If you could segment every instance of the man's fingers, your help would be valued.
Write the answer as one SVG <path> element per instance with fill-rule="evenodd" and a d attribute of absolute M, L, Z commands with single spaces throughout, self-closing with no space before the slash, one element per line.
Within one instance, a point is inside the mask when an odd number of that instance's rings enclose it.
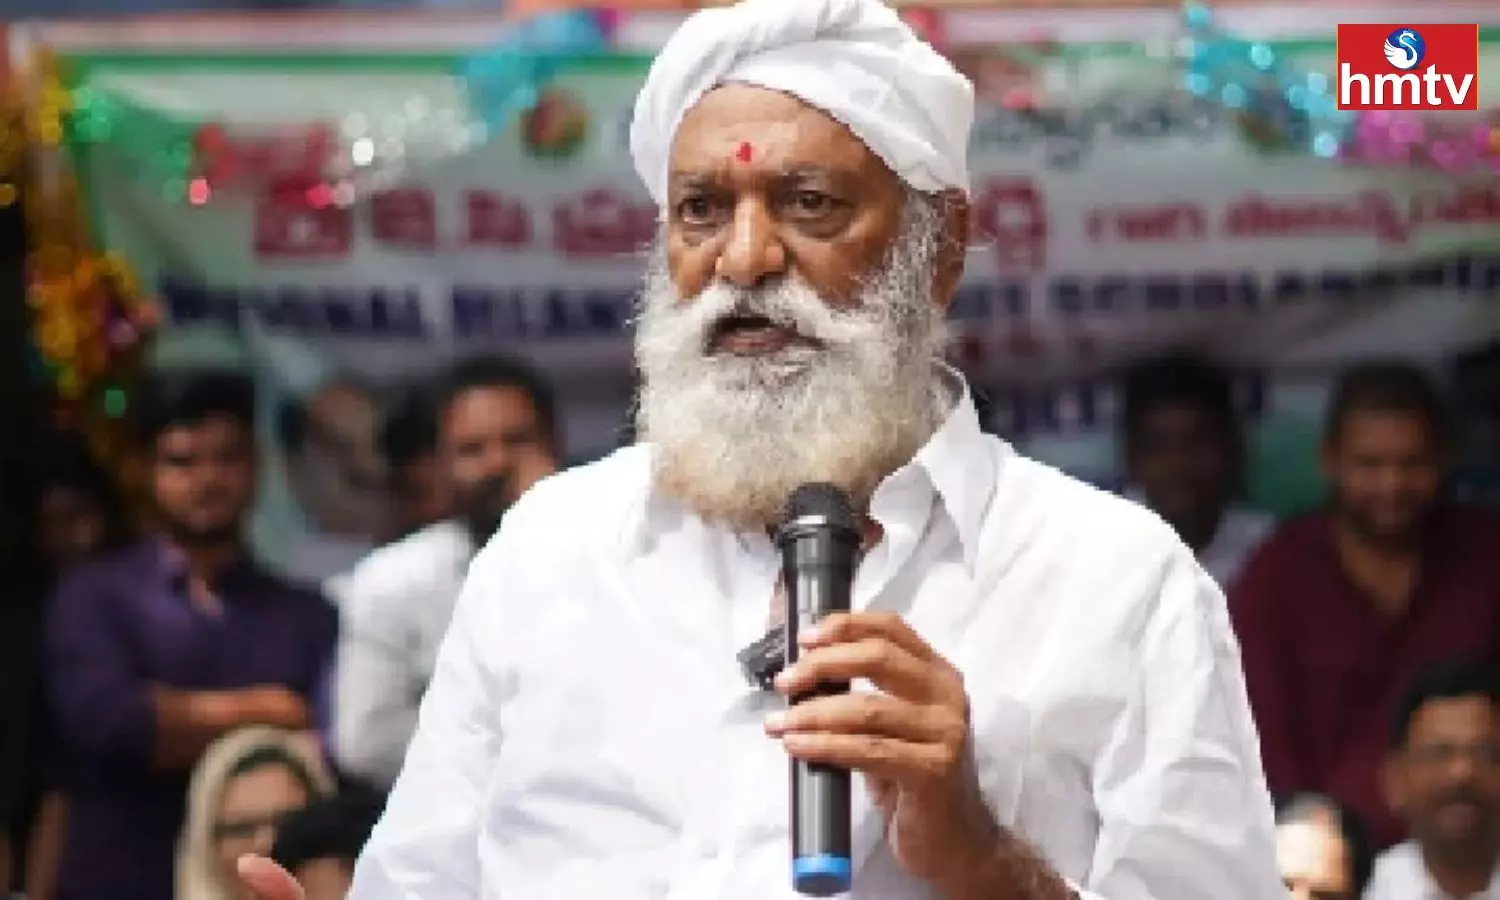
<path fill-rule="evenodd" d="M 907 785 L 937 781 L 950 776 L 954 764 L 951 750 L 943 745 L 909 742 L 893 738 L 840 734 L 799 732 L 784 734 L 781 739 L 786 750 L 792 756 L 805 761 L 846 768 L 864 773 L 870 777 Z"/>
<path fill-rule="evenodd" d="M 824 618 L 814 628 L 799 635 L 799 643 L 807 647 L 812 647 L 859 641 L 872 638 L 882 638 L 902 648 L 916 659 L 925 661 L 937 659 L 937 653 L 897 614 L 886 612 L 866 612 L 835 613 Z"/>
<path fill-rule="evenodd" d="M 942 743 L 952 740 L 962 740 L 963 723 L 946 715 L 940 707 L 918 705 L 880 694 L 866 693 L 852 693 L 811 698 L 770 716 L 766 722 L 766 730 L 775 737 L 794 733 L 817 732 L 885 737 L 920 743 Z"/>
<path fill-rule="evenodd" d="M 918 702 L 930 700 L 936 694 L 931 666 L 910 654 L 906 649 L 878 635 L 852 642 L 816 646 L 806 649 L 796 663 L 782 672 L 775 680 L 776 689 L 786 696 L 795 697 L 806 693 L 821 684 L 847 682 L 862 678 L 870 681 L 881 690 L 891 695 Z"/>
<path fill-rule="evenodd" d="M 242 881 L 258 900 L 305 900 L 304 892 L 292 876 L 283 868 L 267 858 L 253 855 L 247 855 L 239 858 L 237 862 L 237 871 Z"/>

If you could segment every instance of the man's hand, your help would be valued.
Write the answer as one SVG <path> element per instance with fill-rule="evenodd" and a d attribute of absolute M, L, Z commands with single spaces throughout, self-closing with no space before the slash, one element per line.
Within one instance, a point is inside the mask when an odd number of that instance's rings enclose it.
<path fill-rule="evenodd" d="M 291 875 L 283 868 L 267 858 L 253 855 L 246 855 L 237 860 L 237 870 L 242 882 L 256 900 L 305 900 L 304 891 Z"/>
<path fill-rule="evenodd" d="M 964 879 L 963 869 L 993 853 L 999 833 L 983 801 L 970 758 L 968 701 L 960 672 L 939 656 L 898 616 L 884 613 L 842 613 L 827 617 L 817 628 L 799 635 L 802 657 L 775 680 L 778 692 L 795 699 L 821 684 L 868 679 L 881 693 L 855 693 L 810 698 L 768 718 L 766 731 L 781 739 L 789 754 L 802 760 L 850 768 L 863 773 L 887 822 L 888 838 L 896 858 L 912 875 L 938 885 Z"/>
<path fill-rule="evenodd" d="M 281 686 L 271 685 L 245 689 L 237 693 L 240 715 L 245 723 L 266 725 L 299 732 L 312 726 L 312 718 L 307 704 L 299 695 Z"/>

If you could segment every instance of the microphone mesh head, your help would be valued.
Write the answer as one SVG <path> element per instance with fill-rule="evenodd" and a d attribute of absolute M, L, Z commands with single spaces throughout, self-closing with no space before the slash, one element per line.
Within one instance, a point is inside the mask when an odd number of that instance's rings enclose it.
<path fill-rule="evenodd" d="M 848 495 L 836 486 L 825 483 L 808 483 L 800 486 L 793 491 L 785 505 L 782 522 L 783 528 L 804 517 L 815 516 L 826 519 L 830 524 L 858 532 L 861 524 Z"/>

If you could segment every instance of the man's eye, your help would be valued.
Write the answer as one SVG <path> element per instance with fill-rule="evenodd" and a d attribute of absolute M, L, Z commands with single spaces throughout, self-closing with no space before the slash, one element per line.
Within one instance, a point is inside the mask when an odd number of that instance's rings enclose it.
<path fill-rule="evenodd" d="M 797 191 L 792 198 L 793 207 L 799 215 L 814 216 L 825 214 L 833 208 L 833 200 L 828 195 L 814 191 Z"/>
<path fill-rule="evenodd" d="M 702 224 L 710 220 L 714 213 L 714 204 L 706 197 L 688 197 L 679 202 L 677 208 L 677 215 L 680 221 L 690 224 Z"/>

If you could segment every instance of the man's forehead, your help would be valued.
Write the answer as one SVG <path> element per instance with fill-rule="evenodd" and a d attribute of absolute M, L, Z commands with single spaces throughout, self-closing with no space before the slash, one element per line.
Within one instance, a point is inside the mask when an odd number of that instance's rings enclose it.
<path fill-rule="evenodd" d="M 775 159 L 768 153 L 763 158 L 743 160 L 736 156 L 706 159 L 694 166 L 689 160 L 679 167 L 674 166 L 669 177 L 669 187 L 678 191 L 708 188 L 719 188 L 734 184 L 762 187 L 768 184 L 778 184 L 784 187 L 819 186 L 824 189 L 857 185 L 863 177 L 858 167 L 826 162 L 810 162 L 789 158 Z"/>
<path fill-rule="evenodd" d="M 690 173 L 697 176 L 734 171 L 734 164 L 777 170 L 789 175 L 816 170 L 859 170 L 871 164 L 874 155 L 840 121 L 788 94 L 741 84 L 728 84 L 707 93 L 686 112 L 673 142 L 670 171 L 674 177 Z"/>
<path fill-rule="evenodd" d="M 1417 712 L 1412 723 L 1412 733 L 1424 736 L 1438 737 L 1461 732 L 1466 734 L 1478 731 L 1492 731 L 1500 724 L 1500 713 L 1489 698 L 1482 696 L 1464 696 L 1439 698 L 1428 701 Z"/>

